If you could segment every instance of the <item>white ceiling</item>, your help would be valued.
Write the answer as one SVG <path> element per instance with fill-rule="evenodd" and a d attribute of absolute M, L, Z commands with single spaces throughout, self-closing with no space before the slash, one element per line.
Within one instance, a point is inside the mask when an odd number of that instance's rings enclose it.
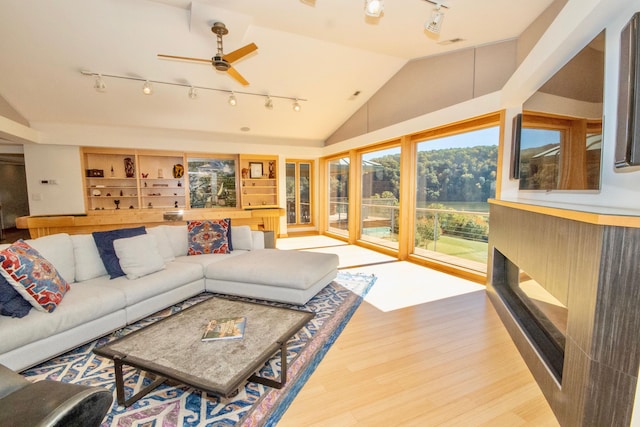
<path fill-rule="evenodd" d="M 359 108 L 409 60 L 517 37 L 553 0 L 448 0 L 441 34 L 436 37 L 425 31 L 423 25 L 435 6 L 423 0 L 386 0 L 384 15 L 380 19 L 365 18 L 363 11 L 364 0 L 72 0 L 1 0 L 0 7 L 2 22 L 0 29 L 0 95 L 37 129 L 39 123 L 59 123 L 194 130 L 247 137 L 272 137 L 313 142 L 325 140 Z M 299 114 L 292 111 L 290 100 L 274 99 L 275 109 L 264 109 L 264 98 L 239 94 L 237 107 L 227 105 L 227 93 L 201 90 L 198 99 L 189 99 L 185 87 L 156 85 L 154 95 L 142 96 L 140 82 L 106 78 L 107 92 L 98 94 L 93 88 L 93 78 L 80 74 L 83 69 L 98 73 L 140 77 L 146 79 L 221 89 L 306 99 Z M 251 42 L 257 43 L 258 50 L 233 65 L 251 83 L 244 88 L 228 76 L 206 64 L 158 59 L 157 53 L 210 59 L 216 51 L 216 39 L 209 29 L 214 21 L 224 22 L 230 32 L 224 39 L 224 51 L 228 53 Z M 459 37 L 465 41 L 447 45 L 440 42 Z"/>

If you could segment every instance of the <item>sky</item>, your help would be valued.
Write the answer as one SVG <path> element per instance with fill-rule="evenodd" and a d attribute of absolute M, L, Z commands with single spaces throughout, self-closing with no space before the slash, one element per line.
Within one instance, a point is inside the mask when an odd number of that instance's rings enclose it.
<path fill-rule="evenodd" d="M 499 127 L 490 127 L 492 128 L 483 129 L 466 133 L 439 138 L 422 142 L 418 144 L 418 151 L 432 151 L 451 148 L 463 148 L 479 146 L 497 146 L 499 142 Z"/>

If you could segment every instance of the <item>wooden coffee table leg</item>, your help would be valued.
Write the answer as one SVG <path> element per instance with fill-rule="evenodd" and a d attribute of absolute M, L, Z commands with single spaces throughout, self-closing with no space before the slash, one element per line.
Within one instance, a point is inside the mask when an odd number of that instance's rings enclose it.
<path fill-rule="evenodd" d="M 131 405 L 167 380 L 165 377 L 160 376 L 150 384 L 128 399 L 125 397 L 123 373 L 122 369 L 123 363 L 121 358 L 116 357 L 114 359 L 114 367 L 116 386 L 117 401 L 119 405 L 127 407 Z"/>
<path fill-rule="evenodd" d="M 261 384 L 272 388 L 281 389 L 285 385 L 287 378 L 287 351 L 286 353 L 287 342 L 285 342 L 280 344 L 281 360 L 281 370 L 280 377 L 279 381 L 269 378 L 262 377 L 257 375 L 258 374 L 254 374 L 247 380 L 249 381 Z"/>

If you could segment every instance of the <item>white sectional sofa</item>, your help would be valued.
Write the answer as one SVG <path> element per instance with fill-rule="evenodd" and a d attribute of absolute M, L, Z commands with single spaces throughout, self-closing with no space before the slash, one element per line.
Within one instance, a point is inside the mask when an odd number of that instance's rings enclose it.
<path fill-rule="evenodd" d="M 246 226 L 232 227 L 231 237 L 233 249 L 229 254 L 211 254 L 187 255 L 188 234 L 186 225 L 164 225 L 146 229 L 146 242 L 154 242 L 153 250 L 139 251 L 130 255 L 145 264 L 149 259 L 157 259 L 156 248 L 162 259 L 162 266 L 149 273 L 142 271 L 110 280 L 91 234 L 78 235 L 56 234 L 25 241 L 53 265 L 71 287 L 57 307 L 52 313 L 32 309 L 27 316 L 20 318 L 0 316 L 0 363 L 16 371 L 20 371 L 127 325 L 178 302 L 206 291 L 302 305 L 336 277 L 338 264 L 337 255 L 294 251 L 283 251 L 264 247 L 264 234 Z M 10 245 L 0 245 L 1 251 Z"/>

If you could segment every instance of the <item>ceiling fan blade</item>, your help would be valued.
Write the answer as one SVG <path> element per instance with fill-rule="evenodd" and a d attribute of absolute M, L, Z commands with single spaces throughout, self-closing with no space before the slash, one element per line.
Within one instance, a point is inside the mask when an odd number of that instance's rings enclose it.
<path fill-rule="evenodd" d="M 249 82 L 241 76 L 235 68 L 231 67 L 230 66 L 228 70 L 227 71 L 228 74 L 237 81 L 244 86 L 245 86 L 249 85 Z"/>
<path fill-rule="evenodd" d="M 250 44 L 229 53 L 222 55 L 227 62 L 232 63 L 253 52 L 258 49 L 257 45 L 254 43 L 250 43 Z"/>
<path fill-rule="evenodd" d="M 170 55 L 158 54 L 157 56 L 160 58 L 176 59 L 183 60 L 193 61 L 209 63 L 209 64 L 213 63 L 211 59 L 207 59 L 195 58 L 178 56 Z"/>

